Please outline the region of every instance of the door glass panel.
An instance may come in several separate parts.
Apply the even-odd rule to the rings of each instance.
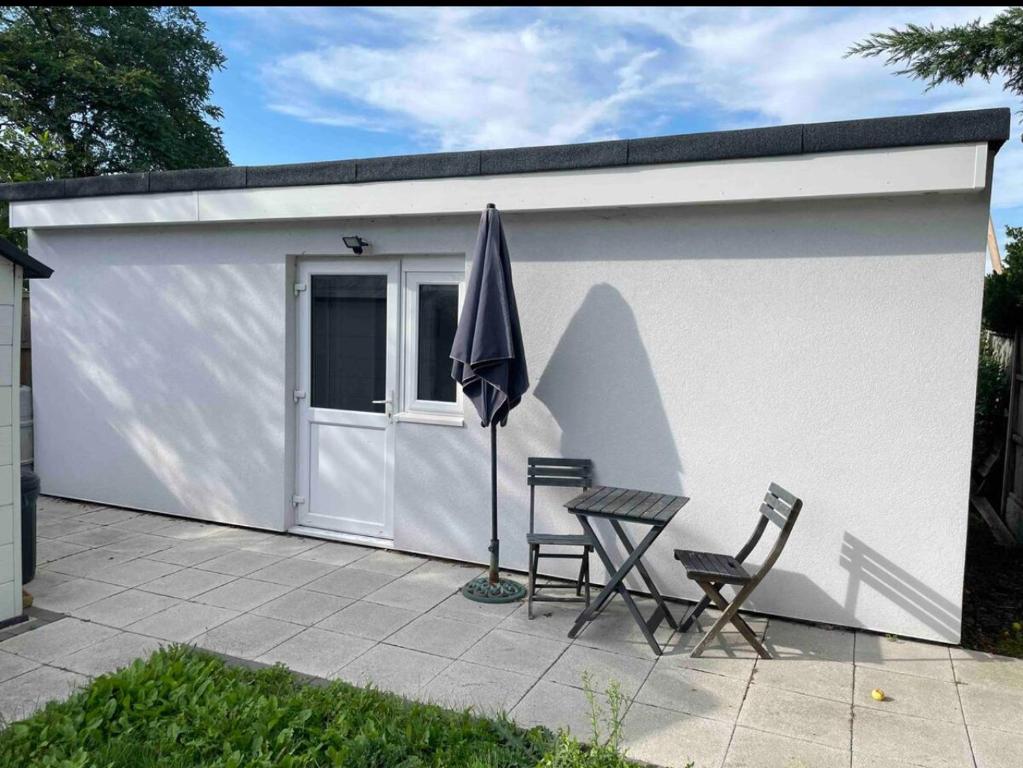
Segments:
[[[386,275],[317,275],[311,277],[311,406],[317,408],[384,413],[384,405],[370,402],[386,398],[386,308],[387,279]]]
[[[457,325],[458,299],[458,286],[450,284],[420,284],[418,300],[417,399],[430,401],[456,402],[456,385],[451,376],[452,364],[450,354]]]

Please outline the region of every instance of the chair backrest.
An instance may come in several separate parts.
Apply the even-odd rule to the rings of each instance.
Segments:
[[[557,486],[587,489],[592,485],[592,461],[588,459],[556,458],[528,457],[527,480],[530,490],[529,533],[534,533],[535,486]]]
[[[802,507],[802,500],[772,482],[759,510],[761,516],[753,534],[735,557],[741,564],[756,546],[765,531],[768,524],[773,523],[781,529],[771,550],[755,577],[755,581],[759,581],[775,563],[783,550]]]

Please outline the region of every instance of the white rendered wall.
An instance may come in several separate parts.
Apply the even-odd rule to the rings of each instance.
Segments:
[[[524,478],[526,455],[590,456],[601,482],[687,494],[693,499],[658,542],[650,559],[655,579],[669,595],[694,597],[672,557],[673,547],[737,550],[755,524],[757,503],[772,480],[805,498],[805,511],[777,567],[758,591],[752,607],[767,612],[935,639],[958,639],[987,208],[986,193],[505,216],[533,388],[500,435],[502,563],[524,570],[528,494]],[[286,528],[292,469],[286,438],[290,425],[291,297],[285,254],[337,254],[341,233],[362,235],[377,254],[467,253],[479,221],[476,215],[280,224],[233,224],[32,231],[31,254],[56,269],[53,278],[32,286],[37,465],[45,492],[268,528]],[[487,434],[467,410],[467,427],[397,424],[395,544],[399,549],[485,561],[489,503]],[[542,528],[576,530],[557,505],[569,494],[543,494]]]
[[[19,400],[17,396],[20,361],[21,270],[5,259],[0,259],[0,622],[22,614],[20,484],[20,447],[14,436],[19,434]]]

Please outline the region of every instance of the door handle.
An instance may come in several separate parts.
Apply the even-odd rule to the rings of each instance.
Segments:
[[[387,399],[377,400],[372,400],[371,404],[383,404],[385,407],[385,415],[390,419],[393,414],[393,391],[389,391]]]

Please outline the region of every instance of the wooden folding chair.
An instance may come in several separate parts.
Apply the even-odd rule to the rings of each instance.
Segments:
[[[529,549],[529,570],[527,594],[527,617],[533,619],[533,602],[584,602],[590,605],[589,556],[593,549],[592,541],[587,534],[560,534],[538,533],[534,531],[535,491],[537,486],[579,487],[586,491],[592,483],[592,462],[588,459],[570,459],[529,457],[527,479],[530,489],[529,530],[527,537]],[[540,558],[581,560],[578,578],[573,584],[553,583],[537,584],[537,573]],[[536,595],[539,589],[549,590],[564,589],[575,589],[576,597],[553,597]],[[561,548],[581,548],[576,552],[542,552],[544,546],[555,546]]]
[[[770,655],[749,626],[738,614],[739,609],[777,561],[788,539],[802,506],[802,501],[772,482],[759,511],[761,516],[753,534],[736,556],[686,550],[675,550],[675,557],[685,567],[687,578],[694,581],[702,588],[706,595],[684,618],[679,627],[684,632],[692,622],[712,602],[722,611],[721,616],[692,651],[691,657],[699,657],[714,637],[730,622],[764,659],[770,659]],[[777,539],[764,562],[753,575],[743,567],[743,562],[756,546],[764,533],[769,521],[781,528]],[[739,591],[730,603],[721,595],[720,588],[727,584],[737,586]]]

